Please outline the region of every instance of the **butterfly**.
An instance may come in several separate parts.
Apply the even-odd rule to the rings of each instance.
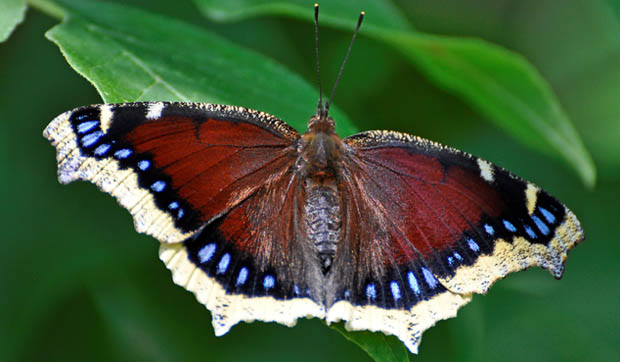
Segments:
[[[342,139],[335,131],[335,121],[328,114],[330,104],[320,101],[316,114],[309,119],[307,131],[302,134],[272,115],[242,107],[203,103],[147,102],[95,105],[77,108],[59,115],[45,128],[44,135],[56,148],[60,183],[86,179],[114,197],[132,214],[136,230],[160,240],[160,257],[172,274],[174,282],[190,291],[212,312],[214,332],[219,336],[241,321],[259,320],[293,326],[300,317],[320,317],[329,323],[344,321],[346,329],[379,331],[397,336],[415,354],[423,332],[440,320],[455,316],[458,309],[470,301],[474,293],[485,293],[494,282],[510,273],[535,266],[547,269],[557,278],[561,278],[568,251],[585,237],[575,214],[542,189],[485,160],[426,139],[394,131],[366,131]]]

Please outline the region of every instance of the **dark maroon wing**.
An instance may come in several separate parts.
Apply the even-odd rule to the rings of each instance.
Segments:
[[[299,186],[294,170],[297,154],[295,143],[300,136],[294,129],[272,116],[243,108],[208,104],[153,102],[84,107],[59,115],[43,133],[58,148],[59,180],[64,183],[78,179],[89,180],[115,197],[133,216],[137,230],[154,236],[162,242],[161,257],[172,271],[176,282],[192,291],[213,313],[216,333],[223,334],[239,320],[272,320],[287,324],[295,323],[297,312],[279,313],[283,310],[296,310],[295,303],[308,303],[302,315],[318,314],[319,307],[310,300],[304,284],[306,266],[300,253],[304,247],[292,247],[296,242],[294,225],[297,201],[295,192]],[[261,300],[274,298],[293,301],[270,310],[261,305]],[[261,297],[250,303],[250,297]]]
[[[543,190],[482,159],[414,136],[393,132],[370,131],[349,137],[344,140],[350,148],[343,159],[343,180],[341,188],[345,205],[343,245],[336,252],[333,284],[338,286],[337,299],[342,298],[358,308],[379,307],[383,323],[388,326],[390,320],[402,320],[387,332],[398,335],[412,350],[416,348],[421,332],[438,320],[453,316],[460,305],[466,303],[472,293],[483,293],[498,279],[512,272],[534,266],[546,268],[556,277],[561,277],[568,250],[584,238],[579,222],[571,211]],[[435,310],[426,319],[420,316],[430,308]],[[399,315],[398,310],[407,311]]]

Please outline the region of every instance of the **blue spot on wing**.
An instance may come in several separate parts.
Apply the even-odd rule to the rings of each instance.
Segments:
[[[142,160],[138,162],[137,165],[140,170],[145,171],[150,167],[150,161],[146,160]]]
[[[372,300],[376,299],[376,289],[374,284],[368,284],[366,288],[366,295],[368,299]]]
[[[537,238],[537,236],[535,232],[533,230],[529,225],[524,225],[526,232],[530,237],[530,238],[535,239]]]
[[[407,274],[408,278],[408,281],[411,288],[414,292],[416,294],[420,294],[421,291],[420,290],[418,282],[413,272],[411,271],[410,270]]]
[[[95,120],[91,120],[93,121],[88,121],[78,124],[77,129],[78,134],[82,134],[86,133],[90,131],[99,125],[99,121]]]
[[[399,300],[401,297],[400,287],[396,281],[392,281],[390,284],[390,287],[394,300]]]
[[[263,281],[263,287],[267,290],[273,288],[275,285],[275,279],[273,276],[269,275],[266,275]]]
[[[114,156],[118,159],[127,159],[130,155],[131,157],[132,152],[130,149],[120,149],[114,153]]]
[[[503,222],[504,225],[507,230],[514,233],[515,232],[517,231],[516,227],[511,223],[507,220],[504,219]]]
[[[541,219],[534,215],[533,214],[532,219],[535,223],[538,229],[540,230],[543,235],[547,235],[550,233],[550,229],[549,228]]]
[[[547,222],[551,224],[555,223],[556,219],[554,215],[549,211],[546,209],[542,207],[538,207],[543,216],[547,221]]]
[[[494,232],[494,228],[490,225],[488,224],[484,224],[484,228],[488,235],[493,236],[495,231]]]
[[[467,242],[469,247],[472,251],[476,252],[480,251],[480,248],[478,244],[472,239],[471,238],[467,238]]]
[[[81,143],[83,147],[90,147],[92,146],[99,141],[99,139],[105,134],[101,131],[98,130],[89,134],[88,134],[81,139]]]
[[[103,156],[109,151],[111,147],[110,144],[107,144],[105,143],[100,145],[94,150],[94,154],[97,156]]]
[[[225,273],[229,265],[231,256],[227,253],[225,254],[224,254],[220,260],[220,261],[217,266],[216,273],[217,274],[221,274]]]
[[[248,274],[249,273],[247,268],[246,267],[242,267],[239,272],[236,282],[235,286],[240,286],[244,284],[247,280]]]
[[[166,185],[166,184],[164,181],[158,180],[151,185],[151,190],[153,190],[155,192],[161,192],[165,189]]]
[[[201,263],[205,263],[209,261],[213,256],[215,252],[217,247],[215,243],[211,243],[211,244],[206,245],[201,248],[198,253],[199,258]]]
[[[438,282],[432,273],[426,268],[422,268],[422,272],[425,280],[429,287],[432,289],[436,288],[438,284]]]

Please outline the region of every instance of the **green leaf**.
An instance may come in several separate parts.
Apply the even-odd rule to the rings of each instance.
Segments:
[[[368,26],[382,29],[405,30],[412,29],[406,18],[394,5],[387,1],[367,1],[335,1],[321,5],[320,21],[344,29],[351,29],[361,10],[366,12],[365,28]],[[275,14],[295,17],[313,21],[314,12],[312,7],[313,3],[303,0],[276,1],[272,0],[241,0],[233,1],[211,0],[193,0],[197,7],[212,19],[220,21],[236,21],[254,16]]]
[[[26,4],[25,0],[2,0],[0,3],[0,42],[7,40],[10,35],[15,28],[19,24],[23,21],[26,9]]]
[[[64,0],[57,2],[66,14],[65,21],[47,33],[48,38],[57,44],[70,65],[93,84],[106,102],[123,102],[145,100],[165,100],[190,101],[232,104],[265,111],[285,120],[298,129],[304,130],[308,119],[313,113],[319,96],[314,87],[279,64],[255,52],[242,48],[198,27],[121,5],[88,1]],[[356,131],[343,113],[335,109],[333,113],[338,119],[339,132],[347,134]]]
[[[409,358],[407,350],[402,342],[393,336],[387,336],[382,333],[374,333],[367,331],[347,331],[344,327],[344,323],[335,323],[330,325],[331,328],[341,333],[348,340],[356,344],[366,352],[372,358],[377,362],[397,362],[399,361],[408,362]]]
[[[592,158],[548,83],[532,65],[520,55],[482,40],[477,39],[430,35],[414,31],[405,21],[405,16],[388,1],[365,1],[331,2],[321,7],[321,23],[332,26],[353,28],[358,11],[365,8],[367,16],[361,33],[374,38],[392,46],[403,54],[410,63],[416,66],[435,84],[461,97],[498,126],[523,143],[546,154],[560,157],[577,172],[587,186],[595,185],[596,171]],[[244,0],[232,2],[221,0],[194,0],[206,16],[213,19],[231,21],[261,14],[284,14],[311,20],[314,13],[309,5],[298,0],[278,1],[263,0],[259,2]]]

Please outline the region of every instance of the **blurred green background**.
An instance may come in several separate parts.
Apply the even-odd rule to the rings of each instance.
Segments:
[[[441,322],[424,334],[419,355],[410,357],[412,361],[610,361],[620,359],[620,250],[618,226],[620,190],[620,1],[509,1],[505,0],[451,1],[416,0],[394,3],[419,30],[430,33],[479,37],[524,55],[547,79],[592,154],[600,174],[594,189],[586,189],[573,171],[558,160],[543,156],[517,143],[457,97],[436,87],[391,48],[364,35],[362,30],[334,101],[359,129],[397,129],[439,141],[481,156],[539,184],[567,204],[581,219],[587,239],[570,254],[564,279],[557,281],[540,269],[514,274],[494,286],[486,296],[478,296],[453,319]],[[363,351],[317,320],[301,320],[295,328],[263,323],[239,324],[221,339],[213,336],[209,312],[189,293],[175,285],[157,256],[158,242],[134,231],[130,216],[112,198],[84,182],[61,187],[56,178],[55,151],[40,134],[50,120],[67,109],[102,101],[92,86],[69,67],[55,45],[42,35],[59,21],[30,8],[24,21],[0,49],[0,256],[0,361],[140,360],[301,361],[371,360]],[[200,15],[190,1],[136,0],[122,2],[198,25],[278,61],[314,85],[313,25],[285,16],[266,16],[224,24],[213,23]],[[329,89],[350,38],[350,32],[322,27],[321,40],[324,85]],[[299,100],[307,103],[309,117],[314,111],[316,100]]]

